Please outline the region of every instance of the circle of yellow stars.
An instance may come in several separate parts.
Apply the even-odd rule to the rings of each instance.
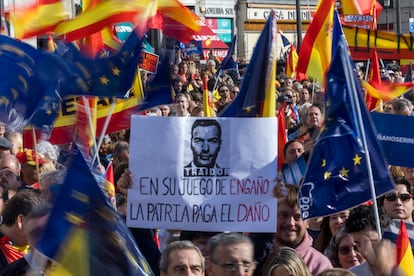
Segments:
[[[347,169],[344,165],[339,171],[339,176],[341,176],[343,178],[348,178],[349,176],[350,169]],[[352,159],[353,160],[353,164],[354,166],[361,165],[361,162],[362,158],[357,152]],[[326,171],[325,171],[323,175],[324,180],[329,180],[332,175],[332,172]],[[326,166],[327,164],[326,159],[322,159],[322,161],[321,168],[327,167]]]

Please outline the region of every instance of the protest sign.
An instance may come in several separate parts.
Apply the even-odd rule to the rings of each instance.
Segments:
[[[143,51],[142,50],[139,64],[139,68],[143,70],[147,71],[154,74],[157,73],[157,68],[158,64],[159,56],[155,54]]]
[[[412,157],[414,154],[414,127],[410,127],[414,125],[414,116],[406,116],[373,112],[372,111],[371,115],[377,130],[377,138],[381,145],[388,163],[391,165],[409,167],[414,167],[414,160]]]
[[[274,232],[276,225],[276,199],[271,196],[276,174],[277,146],[277,130],[275,118],[227,118],[163,117],[133,116],[131,121],[130,168],[133,173],[133,186],[128,192],[127,225],[132,227],[211,231]]]

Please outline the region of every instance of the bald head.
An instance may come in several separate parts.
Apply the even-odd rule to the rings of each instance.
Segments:
[[[20,169],[21,167],[19,162],[15,155],[11,154],[4,154],[6,155],[2,155],[0,159],[0,169],[8,168],[9,169],[15,173],[16,175],[20,175]]]

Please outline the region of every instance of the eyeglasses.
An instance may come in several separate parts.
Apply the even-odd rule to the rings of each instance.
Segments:
[[[251,261],[253,262],[247,261],[243,261],[240,263],[227,263],[221,264],[213,260],[212,261],[213,263],[223,268],[224,271],[229,272],[234,272],[238,271],[240,266],[242,266],[244,271],[244,272],[248,272],[256,267],[257,263],[256,261]]]
[[[355,250],[353,251],[358,252],[359,250],[357,246],[356,245],[350,246],[345,245],[340,247],[339,248],[338,250],[341,255],[346,255],[350,253],[352,249],[353,250]]]
[[[411,199],[413,197],[409,194],[401,194],[397,195],[396,193],[393,193],[385,195],[385,199],[392,202],[397,200],[398,197],[402,202],[405,202]]]

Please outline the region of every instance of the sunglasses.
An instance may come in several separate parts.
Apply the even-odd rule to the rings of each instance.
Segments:
[[[398,197],[402,202],[405,202],[411,199],[413,197],[409,194],[401,194],[397,195],[396,193],[393,193],[385,195],[385,199],[392,202],[397,200]]]
[[[358,252],[358,247],[355,245],[352,246],[352,247],[345,245],[340,247],[339,246],[338,252],[342,255],[346,255],[350,253],[352,249],[353,250],[355,250],[353,251]]]

